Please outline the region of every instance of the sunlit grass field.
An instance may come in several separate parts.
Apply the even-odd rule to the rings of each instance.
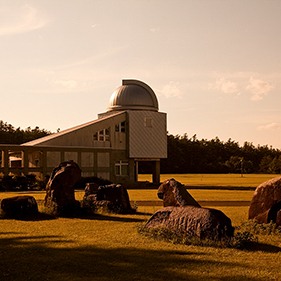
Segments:
[[[281,250],[281,237],[274,235],[258,235],[259,245],[256,249],[247,250],[179,245],[152,239],[139,234],[136,226],[145,222],[160,206],[138,206],[137,213],[128,215],[98,214],[85,218],[51,218],[46,217],[32,221],[0,219],[0,280],[41,280],[84,280],[158,280],[249,280],[253,281],[272,280],[281,280],[280,264]],[[189,191],[197,201],[250,201],[254,191],[246,190],[213,190],[191,189]],[[248,207],[220,206],[215,207],[229,216],[236,227],[247,221]],[[158,201],[155,188],[150,190],[128,190],[131,201]],[[44,200],[45,192],[28,192],[38,200]],[[0,193],[0,199],[19,194],[27,194],[27,191],[18,193]],[[81,200],[83,196],[84,191],[76,191],[76,199]],[[179,175],[171,175],[176,179],[182,182]],[[41,205],[39,210],[43,210]]]
[[[280,176],[281,175],[263,174],[242,174],[244,175],[238,174],[161,174],[160,181],[162,182],[166,179],[173,178],[185,185],[196,186],[212,186],[216,187],[220,186],[227,187],[257,187],[259,184],[272,178]],[[138,181],[147,181],[152,182],[152,175],[148,174],[139,174]]]

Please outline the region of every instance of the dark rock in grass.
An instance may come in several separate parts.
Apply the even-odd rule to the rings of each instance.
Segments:
[[[191,206],[200,207],[199,203],[190,195],[184,186],[179,182],[174,179],[167,179],[159,186],[157,194],[159,198],[163,200],[163,205],[164,207],[171,206],[186,206],[190,205]]]
[[[128,192],[127,192],[126,188],[119,184],[110,184],[112,185],[99,186],[97,189],[95,185],[87,185],[85,189],[85,193],[82,204],[83,208],[87,208],[93,210],[99,207],[107,208],[107,210],[117,213],[132,213],[133,211],[130,204]]]
[[[1,208],[5,213],[7,217],[12,218],[30,218],[38,214],[38,206],[36,201],[34,197],[32,196],[15,196],[17,197],[4,198],[1,202]]]
[[[81,171],[78,165],[73,160],[63,162],[53,170],[46,187],[45,206],[49,203],[55,203],[57,206],[58,214],[67,215],[72,215],[72,213],[77,211],[78,205],[80,206],[79,201],[75,200],[75,183],[78,182],[81,177]]]
[[[272,221],[281,226],[281,177],[277,177],[264,182],[257,187],[253,195],[250,206],[249,210],[249,214],[248,218],[256,220],[259,223],[268,223]]]
[[[164,208],[157,211],[149,220],[146,225],[148,228],[153,227],[166,227],[174,231],[186,234],[190,236],[196,236],[200,238],[213,238],[232,237],[233,235],[234,229],[231,224],[231,220],[221,211],[214,209],[201,208],[198,202],[190,195],[182,184],[174,179],[167,179],[162,183],[158,189],[157,194],[160,199],[163,199]]]
[[[94,183],[87,183],[85,189],[85,196],[88,196],[92,194],[97,194],[99,186],[98,184]]]
[[[232,237],[233,235],[234,229],[231,224],[231,220],[222,212],[218,210],[214,209],[201,208],[190,206],[186,206],[182,207],[165,207],[159,210],[150,218],[146,224],[146,228],[150,228],[165,227],[171,230],[181,234],[185,234],[192,237],[195,236],[200,238],[219,239],[226,237]]]

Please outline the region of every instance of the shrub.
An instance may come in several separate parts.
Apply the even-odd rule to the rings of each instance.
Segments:
[[[275,223],[271,221],[270,223],[264,224],[258,223],[257,221],[253,220],[248,220],[248,221],[237,228],[240,230],[244,230],[242,231],[247,232],[258,235],[277,235],[281,234],[281,226],[280,226]]]
[[[41,190],[45,189],[46,184],[45,183],[45,182],[39,179],[37,179],[35,174],[29,174],[25,176],[13,175],[4,176],[0,178],[0,191],[8,191],[23,190],[23,191],[36,189]]]

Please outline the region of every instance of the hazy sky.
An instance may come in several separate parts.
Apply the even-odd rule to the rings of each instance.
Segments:
[[[99,0],[0,0],[0,66],[1,120],[22,128],[38,126],[53,131],[66,129],[96,119],[98,113],[105,112],[111,95],[121,84],[123,78],[139,79],[150,85],[158,96],[160,111],[168,113],[168,133],[192,136],[196,133],[198,138],[212,139],[217,136],[225,142],[230,138],[243,145],[244,141],[281,148],[281,38],[280,34],[281,20],[281,1],[263,0],[232,0],[121,0],[115,1]]]

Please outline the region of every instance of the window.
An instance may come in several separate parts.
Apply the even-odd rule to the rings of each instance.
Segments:
[[[128,166],[128,162],[122,161],[115,163],[115,174],[118,176],[128,176],[129,172]]]
[[[109,128],[101,130],[100,131],[95,133],[93,136],[93,141],[108,141],[110,140],[109,133]]]
[[[121,132],[125,133],[125,121],[122,122],[115,125],[115,132]]]
[[[124,121],[120,123],[120,128],[121,132],[125,132],[125,121]]]
[[[153,119],[150,117],[145,117],[144,120],[144,126],[148,128],[152,128],[153,124]]]

